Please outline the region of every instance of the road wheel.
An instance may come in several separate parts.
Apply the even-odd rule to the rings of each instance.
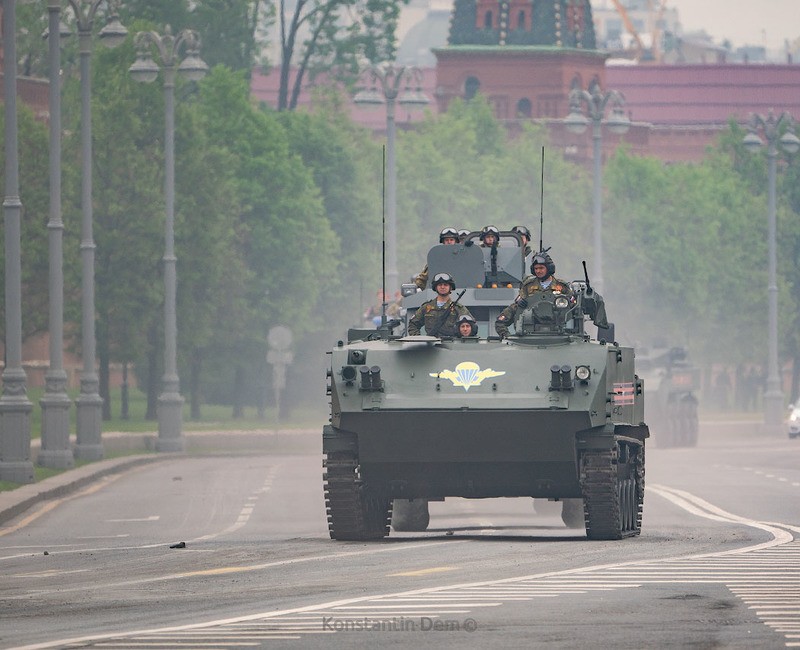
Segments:
[[[330,538],[340,540],[370,540],[381,539],[389,534],[389,522],[391,514],[391,500],[379,494],[370,494],[360,477],[357,457],[353,454],[344,452],[326,453],[324,481],[324,490]]]
[[[577,529],[584,528],[585,524],[585,520],[583,499],[566,498],[562,500],[562,509],[561,516],[562,520],[567,527],[573,529]]]
[[[428,499],[394,499],[392,509],[391,525],[395,531],[412,532],[421,532],[427,529],[430,520],[428,503]]]
[[[640,534],[644,487],[644,446],[620,439],[613,450],[591,450],[584,452],[581,458],[581,486],[583,492],[587,535],[588,539],[603,540],[615,540]]]

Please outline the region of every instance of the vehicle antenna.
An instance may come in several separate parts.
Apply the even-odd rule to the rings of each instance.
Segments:
[[[385,328],[387,321],[386,275],[386,145],[382,145],[382,150],[382,299],[381,326]]]
[[[541,153],[541,183],[540,206],[540,241],[539,252],[543,251],[543,210],[544,188],[544,174],[545,152],[545,148],[546,147],[542,146]]]

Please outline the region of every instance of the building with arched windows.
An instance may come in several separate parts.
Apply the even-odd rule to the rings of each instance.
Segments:
[[[526,120],[546,125],[556,145],[574,160],[592,162],[591,130],[580,136],[567,133],[562,121],[569,113],[568,97],[572,81],[577,78],[585,88],[595,78],[603,89],[621,91],[625,97],[625,111],[633,124],[624,137],[608,133],[603,137],[604,156],[611,154],[623,140],[633,153],[654,156],[667,162],[700,161],[731,119],[743,124],[751,112],[788,111],[800,121],[800,67],[789,58],[785,64],[747,63],[747,59],[731,64],[707,43],[695,54],[683,41],[675,43],[674,61],[640,63],[630,60],[612,59],[609,50],[597,42],[595,30],[606,40],[614,35],[607,22],[597,21],[589,0],[454,0],[412,0],[415,16],[399,32],[398,64],[420,66],[422,90],[433,101],[428,110],[443,113],[456,98],[469,99],[480,93],[491,103],[496,116],[513,133]],[[253,71],[253,95],[275,106],[278,75],[264,76]],[[385,114],[352,106],[353,119],[379,133],[385,132]],[[422,112],[411,113],[398,106],[397,127],[409,129],[412,123],[423,118]],[[678,31],[677,14],[670,19],[671,30]],[[310,94],[305,90],[300,102],[310,102]]]

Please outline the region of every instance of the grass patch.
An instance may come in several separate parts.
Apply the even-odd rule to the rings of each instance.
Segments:
[[[58,469],[42,467],[34,464],[34,482],[38,483],[43,480],[60,474],[68,469]],[[25,484],[21,484],[8,481],[0,481],[0,491],[13,490]],[[87,462],[85,461],[79,464],[84,464]],[[77,462],[75,466],[80,466]]]
[[[198,421],[190,419],[190,406],[187,400],[183,408],[183,431],[225,431],[285,428],[320,428],[329,420],[324,401],[315,409],[297,409],[278,423],[274,408],[267,409],[263,417],[259,417],[257,409],[253,407],[245,407],[242,418],[233,418],[232,407],[228,405],[205,404],[201,406],[201,417]],[[146,395],[138,389],[130,390],[128,402],[128,419],[121,419],[121,396],[119,388],[111,391],[111,419],[102,421],[102,432],[154,433],[158,428],[158,421],[145,419],[147,404]],[[34,406],[31,415],[31,438],[36,439],[40,438],[42,415],[42,410],[39,403],[44,393],[43,388],[29,388],[28,397]],[[71,428],[73,435],[76,430],[76,409],[74,404],[70,410]],[[79,396],[79,389],[67,391],[72,400]]]

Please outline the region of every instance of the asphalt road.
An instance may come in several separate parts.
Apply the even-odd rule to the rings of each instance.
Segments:
[[[800,441],[775,438],[759,439],[754,435],[731,441],[716,438],[690,450],[648,449],[643,531],[641,537],[615,542],[588,542],[582,531],[565,529],[553,504],[532,504],[530,499],[469,501],[457,499],[431,505],[431,525],[426,533],[401,533],[377,543],[335,542],[328,539],[322,492],[320,455],[292,455],[195,456],[172,458],[106,478],[62,500],[45,502],[0,529],[0,647],[186,648],[449,647],[779,648],[800,644]]]

